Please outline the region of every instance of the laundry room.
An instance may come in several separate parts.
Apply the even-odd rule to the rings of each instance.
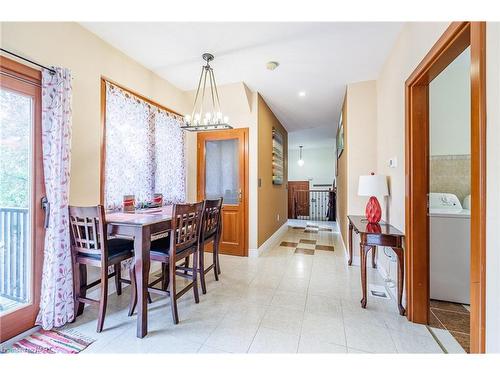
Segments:
[[[430,306],[429,317],[430,325],[436,335],[447,336],[453,346],[453,338],[465,352],[469,350],[470,332],[469,328],[470,316],[470,231],[471,177],[470,90],[470,50],[468,47],[430,83],[429,90],[429,185],[429,196],[428,207],[430,238]]]

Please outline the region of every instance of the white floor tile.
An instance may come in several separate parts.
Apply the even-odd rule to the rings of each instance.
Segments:
[[[347,353],[347,348],[342,345],[338,345],[326,342],[301,337],[299,345],[298,353]]]
[[[345,329],[347,345],[349,347],[356,348],[365,351],[375,353],[396,353],[397,350],[390,333],[388,329],[370,324],[359,323],[355,325],[345,325]]]
[[[395,300],[382,300],[369,297],[366,310],[360,307],[361,283],[359,266],[347,266],[346,252],[335,224],[333,232],[306,233],[299,229],[289,229],[281,240],[298,243],[302,239],[316,240],[317,244],[334,246],[335,251],[315,251],[314,255],[294,254],[294,247],[275,246],[256,259],[221,255],[222,274],[217,282],[211,272],[206,275],[207,294],[200,296],[200,304],[195,304],[191,293],[184,295],[178,302],[180,321],[179,325],[173,325],[169,299],[154,295],[154,302],[148,306],[148,334],[143,340],[135,337],[137,316],[128,317],[126,312],[131,292],[126,287],[122,296],[110,295],[103,333],[96,333],[97,311],[95,307],[86,308],[84,314],[68,327],[97,340],[83,353],[154,353],[186,352],[193,353],[297,353],[381,353],[430,353],[439,352],[440,348],[424,326],[412,323],[398,314]],[[377,284],[384,283],[378,271],[369,269],[368,282]],[[312,249],[316,245],[300,243],[299,247]],[[211,254],[206,254],[206,259],[211,262]]]
[[[258,331],[253,341],[249,350],[249,353],[296,353],[298,348],[299,335],[289,334],[272,329],[261,327]]]

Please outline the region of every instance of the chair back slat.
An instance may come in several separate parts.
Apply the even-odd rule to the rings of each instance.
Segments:
[[[201,232],[201,226],[204,208],[204,201],[192,204],[177,204],[173,206],[172,221],[172,233],[174,234],[172,239],[173,245],[171,247],[174,252],[178,252],[191,247],[197,245]]]
[[[69,206],[70,233],[71,237],[71,249],[74,254],[99,255],[104,256],[100,259],[106,259],[107,254],[107,250],[105,238],[106,229],[104,207],[100,205],[92,207],[81,207]]]
[[[223,197],[213,200],[205,200],[205,206],[203,218],[202,229],[202,233],[203,239],[207,239],[219,233],[222,215],[222,211]]]

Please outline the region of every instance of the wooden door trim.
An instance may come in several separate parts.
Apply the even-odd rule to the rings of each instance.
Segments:
[[[42,117],[41,98],[41,72],[35,69],[18,62],[2,56],[0,60],[0,70],[13,80],[18,80],[20,85],[28,85],[29,89],[20,88],[18,91],[35,97],[33,110],[34,114],[34,121],[33,150],[34,161],[31,167],[32,178],[31,187],[34,195],[30,208],[33,216],[31,232],[32,254],[31,274],[32,278],[31,291],[32,304],[20,308],[0,317],[0,324],[2,328],[0,332],[0,342],[5,341],[33,327],[39,308],[41,283],[43,263],[43,251],[45,232],[43,228],[44,214],[39,202],[45,192],[43,170],[42,143],[41,139],[42,135],[41,122]],[[10,314],[16,314],[15,318]]]
[[[464,50],[469,46],[471,50],[471,232],[471,308],[470,335],[471,353],[485,353],[486,274],[486,209],[485,205],[486,185],[486,22],[453,22],[439,39],[405,83],[406,131],[405,167],[406,189],[405,193],[406,245],[406,261],[407,267],[406,280],[407,308],[409,320],[420,323],[427,323],[430,297],[429,284],[430,265],[429,260],[429,222],[426,212],[429,177],[428,162],[429,150],[429,113],[428,92],[430,82]]]
[[[197,201],[204,199],[204,194],[203,194],[205,183],[205,175],[201,173],[202,169],[201,166],[204,165],[205,157],[202,145],[208,138],[215,141],[220,140],[233,139],[241,134],[243,135],[243,146],[244,150],[243,161],[243,177],[244,183],[242,187],[243,193],[243,225],[245,229],[243,239],[245,245],[244,248],[244,256],[248,256],[249,243],[248,242],[249,232],[248,221],[249,189],[249,128],[235,128],[237,129],[223,130],[219,131],[201,132],[197,133]]]

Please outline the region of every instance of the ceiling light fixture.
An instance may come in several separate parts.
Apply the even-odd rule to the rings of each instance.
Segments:
[[[189,131],[207,131],[216,130],[233,129],[233,127],[228,124],[229,119],[228,116],[223,116],[221,109],[219,96],[214,74],[213,69],[210,65],[210,62],[214,60],[214,56],[209,53],[203,53],[202,58],[206,61],[206,65],[202,66],[202,70],[199,80],[191,115],[186,115],[184,118],[186,125],[181,127],[183,129]],[[203,109],[206,89],[209,90],[211,97],[211,108],[203,116]],[[200,88],[201,90],[201,99],[199,102],[198,100],[200,96]],[[207,78],[209,82],[209,86],[207,89]]]
[[[280,64],[279,63],[279,62],[274,61],[270,61],[266,63],[266,68],[271,71],[275,70]]]
[[[299,146],[299,158],[298,162],[297,162],[299,166],[303,166],[304,165],[304,161],[302,157],[302,150],[303,146]]]
[[[301,91],[298,93],[299,97],[305,97],[306,96],[306,92],[305,91]]]

